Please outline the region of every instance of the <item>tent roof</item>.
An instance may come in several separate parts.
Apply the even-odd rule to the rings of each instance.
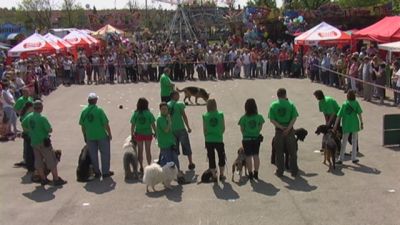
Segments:
[[[396,41],[398,42],[392,42],[378,45],[378,48],[384,50],[394,52],[400,52],[400,41]]]
[[[19,57],[23,55],[23,54],[34,53],[44,54],[48,53],[52,54],[53,53],[59,52],[61,48],[57,45],[52,42],[47,41],[44,37],[37,33],[35,33],[30,36],[14,47],[8,51],[8,55],[12,57]]]
[[[370,40],[380,42],[387,42],[400,41],[400,16],[389,16],[391,17],[386,17],[372,25],[358,31],[353,34],[355,39],[359,39]]]
[[[73,30],[75,31],[72,31],[62,39],[72,44],[73,45],[90,45],[94,43],[95,42],[90,41],[86,36],[86,35],[82,33],[77,30]]]
[[[71,44],[64,40],[50,33],[46,33],[48,34],[44,35],[44,38],[49,41],[55,42],[56,44],[60,46],[60,44],[65,47],[68,48],[74,47]]]
[[[351,36],[346,33],[341,31],[335,27],[327,23],[323,22],[321,22],[321,23],[317,25],[309,30],[301,34],[297,37],[295,39],[295,44],[316,45],[323,42],[324,43],[334,43],[347,42],[351,41]]]
[[[102,36],[108,33],[115,33],[120,34],[120,35],[125,33],[125,32],[121,30],[116,28],[109,24],[106,25],[95,32],[94,31],[93,35],[98,36]]]

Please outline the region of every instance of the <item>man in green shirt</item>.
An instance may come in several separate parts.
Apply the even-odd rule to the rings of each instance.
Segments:
[[[282,177],[284,170],[284,151],[286,147],[286,149],[289,155],[289,163],[291,174],[294,178],[298,174],[297,155],[297,142],[295,138],[293,126],[296,121],[298,114],[297,110],[294,104],[287,99],[286,89],[280,88],[277,92],[278,100],[271,103],[268,116],[271,122],[275,127],[275,135],[273,141],[273,145],[276,151],[276,157],[275,161],[276,163],[277,169],[275,173],[278,177]]]
[[[104,179],[111,176],[115,174],[110,169],[110,142],[112,139],[111,131],[108,119],[103,109],[97,106],[98,96],[94,93],[90,93],[88,97],[88,106],[83,109],[80,116],[79,123],[81,127],[84,139],[88,147],[89,153],[94,170],[95,174],[95,178],[100,178],[101,173]],[[98,158],[98,150],[100,153],[102,170],[100,173]]]
[[[174,89],[175,85],[172,83],[170,78],[171,74],[171,70],[169,67],[165,67],[167,68],[164,68],[164,72],[161,76],[160,78],[161,94],[161,102],[165,102],[168,103],[171,99],[171,95]]]
[[[22,91],[23,96],[22,96],[15,102],[14,109],[18,115],[21,115],[21,111],[24,107],[27,102],[32,102],[33,104],[33,100],[32,97],[29,96],[29,92],[28,89],[24,88]]]
[[[62,185],[68,183],[58,176],[57,165],[58,161],[53,150],[50,142],[49,141],[50,133],[52,132],[52,128],[46,117],[40,114],[43,110],[43,106],[42,101],[38,100],[33,103],[34,112],[29,114],[22,122],[22,126],[25,132],[29,134],[31,140],[31,144],[34,150],[35,169],[37,170],[39,175],[41,179],[41,184],[44,185],[49,182],[44,172],[45,165],[43,164],[45,163],[47,167],[51,172],[53,177],[53,184],[57,186]]]
[[[189,126],[188,119],[184,109],[185,109],[185,104],[179,100],[179,92],[173,91],[171,95],[171,101],[168,102],[168,106],[172,119],[172,130],[174,135],[176,139],[176,143],[178,150],[181,143],[182,149],[182,153],[188,157],[189,163],[188,169],[192,170],[196,167],[192,160],[192,152],[188,133],[191,133],[191,129]],[[185,127],[186,124],[186,129]]]
[[[322,90],[315,90],[314,95],[318,101],[319,103],[319,111],[323,113],[325,118],[325,124],[329,126],[333,126],[336,119],[336,115],[340,108],[336,100],[329,96],[325,96]]]

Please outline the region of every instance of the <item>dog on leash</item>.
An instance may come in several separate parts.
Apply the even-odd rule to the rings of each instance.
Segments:
[[[207,93],[205,89],[197,87],[189,86],[191,87],[186,87],[181,90],[177,89],[178,92],[184,92],[185,96],[183,101],[184,101],[185,104],[187,104],[186,100],[187,98],[192,105],[193,103],[191,100],[191,96],[195,97],[195,103],[198,104],[197,100],[199,99],[197,98],[201,98],[205,101],[207,101],[209,98],[209,93]]]
[[[330,126],[326,125],[320,125],[315,132],[318,135],[323,134],[322,146],[324,153],[324,160],[323,162],[325,165],[327,160],[329,165],[329,171],[332,167],[335,171],[335,162],[336,152],[340,151],[340,145],[341,147],[340,139]]]
[[[31,181],[35,183],[40,183],[41,179],[36,169],[35,171],[31,178]],[[62,154],[62,151],[60,150],[50,150],[54,152],[55,157],[58,162],[60,162]],[[46,163],[44,160],[44,173],[46,177],[47,177],[51,172],[50,168],[49,170]]]
[[[138,161],[137,146],[137,142],[129,136],[125,140],[123,147],[124,153],[125,151],[123,158],[123,165],[125,173],[125,180],[139,179],[138,166]]]
[[[247,172],[248,172],[246,164],[246,155],[245,155],[243,147],[240,147],[237,152],[237,157],[234,162],[232,166],[232,181],[234,181],[234,176],[235,172],[238,172],[239,176],[239,179],[241,179],[243,171],[244,168],[245,176],[247,176]]]
[[[306,129],[302,128],[294,129],[296,141],[298,142],[299,140],[303,142],[308,134],[308,132]],[[288,169],[289,169],[289,162],[290,162],[288,150],[285,147],[284,152],[284,156],[285,168]],[[276,150],[274,144],[275,138],[273,138],[272,141],[271,146],[272,144],[271,160],[271,164],[275,164],[275,158]]]
[[[86,182],[90,180],[89,178],[94,174],[92,164],[89,154],[89,151],[87,145],[86,145],[82,148],[78,161],[78,166],[76,171],[77,181],[80,182]]]
[[[151,186],[153,191],[155,192],[155,185],[156,185],[162,182],[166,189],[171,189],[171,182],[176,179],[178,174],[178,170],[174,162],[168,162],[162,167],[158,164],[157,163],[153,163],[150,165],[146,166],[144,170],[143,183],[146,184],[146,192],[149,192],[149,186]]]

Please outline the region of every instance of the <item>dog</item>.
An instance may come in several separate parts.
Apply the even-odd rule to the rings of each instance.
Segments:
[[[303,142],[308,134],[308,132],[307,130],[303,128],[298,128],[300,129],[294,129],[295,136],[297,143],[299,140]],[[273,138],[272,141],[271,146],[272,144],[271,160],[271,164],[275,164],[275,158],[276,150],[274,144],[275,138]],[[288,171],[289,167],[289,161],[290,163],[289,154],[287,150],[288,149],[284,149],[284,157],[285,167]]]
[[[202,173],[201,178],[201,183],[210,183],[215,181],[214,177],[213,179],[213,174],[211,170],[209,169],[208,169]]]
[[[162,167],[158,164],[157,163],[153,163],[150,165],[146,166],[144,170],[143,183],[146,184],[146,192],[149,192],[149,186],[151,186],[153,191],[155,192],[155,185],[160,184],[158,183],[163,183],[164,185],[167,189],[171,189],[172,188],[170,184],[173,180],[177,179],[178,171],[178,170],[174,162],[168,162]]]
[[[234,162],[232,166],[232,181],[234,181],[234,174],[236,170],[239,174],[239,179],[241,179],[243,170],[244,168],[245,176],[247,176],[247,175],[248,170],[246,164],[246,155],[245,155],[243,147],[240,147],[237,152],[237,157]]]
[[[209,97],[210,94],[206,92],[206,90],[202,88],[196,87],[190,86],[192,87],[186,87],[181,90],[177,89],[178,92],[184,92],[185,96],[183,101],[184,101],[185,104],[187,104],[186,100],[187,98],[192,105],[194,103],[191,101],[191,97],[194,96],[195,98],[195,103],[198,104],[197,100],[199,99],[197,98],[201,98],[205,101],[206,101],[210,98]]]
[[[34,173],[31,178],[31,181],[35,183],[40,183],[41,179],[36,169],[34,172]],[[60,150],[50,150],[53,151],[57,161],[60,162],[62,154],[62,151]],[[44,173],[46,177],[51,173],[51,171],[47,166],[46,162],[44,160]]]
[[[320,125],[315,132],[318,135],[323,134],[322,146],[324,153],[324,160],[323,162],[325,165],[327,160],[329,165],[329,170],[331,170],[331,168],[336,169],[335,165],[335,161],[336,153],[341,150],[340,149],[341,144],[340,142],[340,138],[337,133],[335,133],[331,127],[327,125]]]
[[[82,149],[78,159],[78,165],[76,171],[77,181],[80,182],[86,182],[90,180],[90,178],[94,173],[92,163],[90,158],[88,148],[86,144]]]
[[[125,173],[125,180],[139,179],[138,166],[138,161],[137,146],[137,142],[129,136],[126,139],[123,146],[124,153],[123,160],[123,165]]]

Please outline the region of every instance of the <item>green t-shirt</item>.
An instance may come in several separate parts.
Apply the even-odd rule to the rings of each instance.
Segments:
[[[336,100],[329,96],[325,96],[325,98],[324,99],[319,101],[319,111],[325,114],[326,115],[336,115],[340,108]]]
[[[161,115],[159,115],[156,122],[157,128],[157,139],[158,145],[160,149],[166,148],[170,148],[171,146],[175,145],[175,138],[171,130],[168,131],[170,132],[165,132],[165,130],[168,126],[168,121],[166,117]]]
[[[290,121],[291,121],[299,115],[296,108],[294,104],[288,100],[280,99],[271,103],[269,111],[268,118],[277,122],[281,125],[285,127],[289,125]]]
[[[258,114],[257,114],[249,116],[245,115],[244,115],[241,117],[238,123],[242,128],[243,126],[243,133],[242,131],[243,140],[248,140],[253,139],[259,137],[262,125],[265,121],[262,115]]]
[[[206,129],[205,138],[205,142],[208,142],[219,143],[223,142],[223,136],[224,128],[223,130],[224,120],[224,116],[223,112],[213,111],[215,112],[207,112],[203,114],[203,122]]]
[[[25,114],[20,116],[20,122],[22,122],[28,115],[34,113],[32,112],[28,112],[30,113],[25,113]]]
[[[31,144],[32,146],[36,146],[42,144],[43,144],[44,139],[48,138],[51,128],[51,126],[46,117],[42,116],[40,113],[32,112],[34,113],[29,113],[26,117],[22,122],[22,126],[28,133],[31,139]]]
[[[343,133],[347,133],[356,132],[360,131],[360,124],[358,116],[358,114],[362,114],[362,110],[357,100],[352,101],[346,100],[343,104],[338,113],[337,112],[337,116],[342,118],[342,129]]]
[[[169,97],[173,91],[171,85],[171,81],[168,75],[164,74],[162,74],[160,78],[161,92],[161,96],[164,97]]]
[[[179,101],[177,102],[173,100],[172,100],[168,102],[169,113],[170,111],[172,122],[172,130],[175,131],[185,129],[185,127],[182,114],[185,108],[186,107],[184,103]]]
[[[23,109],[23,108],[27,102],[32,102],[33,104],[33,100],[32,97],[27,97],[21,96],[15,103],[14,107],[15,111],[19,111]]]
[[[150,135],[152,134],[151,125],[155,122],[155,118],[153,114],[148,110],[146,110],[142,112],[135,111],[132,115],[130,121],[130,123],[135,125],[135,133],[143,135]]]
[[[100,140],[106,138],[107,136],[106,128],[104,127],[109,123],[108,119],[103,110],[96,105],[89,105],[83,109],[80,116],[79,123],[80,125],[84,127],[85,131],[86,139],[89,140]]]

